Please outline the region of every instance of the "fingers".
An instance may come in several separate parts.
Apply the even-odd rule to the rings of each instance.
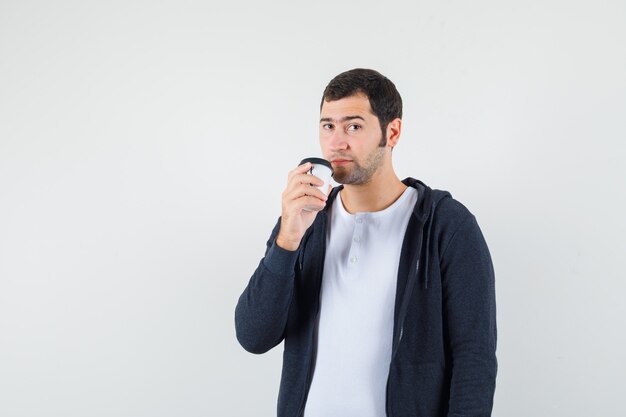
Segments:
[[[313,194],[303,192],[312,187],[320,187],[325,184],[322,180],[315,176],[307,173],[311,166],[311,163],[306,163],[297,167],[288,174],[288,183],[286,188],[284,194],[291,194],[299,188],[301,195],[311,195]]]
[[[311,184],[317,186],[322,186],[324,182],[317,177],[313,175],[307,173],[311,167],[311,163],[306,163],[297,167],[293,170],[289,172],[288,179],[288,184],[303,183]]]
[[[318,197],[306,196],[298,199],[293,202],[293,209],[299,212],[305,208],[316,211],[321,211],[325,206],[325,201],[321,201]]]
[[[325,205],[327,199],[327,195],[317,187],[322,187],[325,182],[313,175],[307,173],[311,167],[311,163],[306,163],[297,167],[290,172],[288,176],[288,183],[282,195],[283,201],[283,210],[292,213],[298,213],[305,207],[322,209]]]
[[[326,205],[327,195],[317,187],[323,187],[324,183],[322,180],[308,173],[312,165],[311,163],[306,163],[297,167],[290,172],[288,176],[288,183],[282,195],[281,227],[276,242],[281,247],[291,250],[296,250],[305,232],[315,219],[317,212],[323,209]]]
[[[311,169],[312,163],[308,162],[301,165],[300,165],[291,171],[289,173],[288,177],[288,181],[291,181],[292,178],[297,175],[305,174]]]
[[[285,190],[283,198],[288,201],[292,201],[304,197],[315,197],[323,203],[327,200],[327,196],[321,191],[316,187],[309,184],[299,183]]]

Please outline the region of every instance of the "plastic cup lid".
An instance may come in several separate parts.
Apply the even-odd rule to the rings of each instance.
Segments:
[[[331,176],[334,171],[330,162],[322,158],[314,157],[309,157],[311,158],[306,158],[301,161],[299,165],[309,162],[313,164],[323,165],[327,167],[331,170]]]

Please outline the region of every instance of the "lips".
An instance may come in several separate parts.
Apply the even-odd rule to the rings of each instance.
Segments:
[[[330,160],[330,161],[333,165],[337,165],[339,166],[347,164],[353,161],[351,159],[343,158],[335,158]]]

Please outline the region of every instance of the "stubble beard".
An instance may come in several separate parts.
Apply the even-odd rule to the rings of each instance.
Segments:
[[[340,166],[334,169],[333,179],[338,183],[352,185],[364,185],[371,181],[372,178],[375,173],[384,162],[385,148],[379,146],[368,155],[363,166],[356,160],[351,161],[352,169],[348,169]]]

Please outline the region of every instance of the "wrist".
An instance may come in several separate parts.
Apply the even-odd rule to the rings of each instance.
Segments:
[[[290,239],[286,238],[280,234],[276,237],[275,244],[283,249],[290,251],[295,251],[298,249],[299,245],[299,240]]]

